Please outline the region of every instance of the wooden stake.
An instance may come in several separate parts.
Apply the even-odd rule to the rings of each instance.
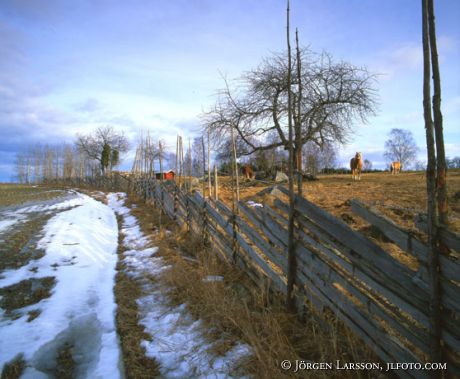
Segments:
[[[160,179],[162,182],[164,178],[163,167],[162,161],[163,155],[163,147],[160,139],[159,141],[159,154],[160,172]]]
[[[218,166],[214,165],[214,189],[215,201],[218,201],[218,172],[217,167]]]
[[[436,186],[435,182],[436,172],[436,159],[434,142],[433,124],[430,101],[430,50],[428,32],[428,7],[427,0],[422,0],[422,31],[423,53],[424,68],[423,75],[423,102],[425,126],[427,146],[427,170],[426,174],[427,190],[427,229],[429,248],[429,258],[428,265],[430,280],[430,344],[430,357],[433,362],[441,362],[441,349],[440,340],[441,336],[440,321],[440,292],[439,269],[438,232],[438,228],[436,216]]]
[[[189,159],[189,192],[193,191],[192,190],[192,158],[191,145],[191,141],[189,137],[189,155],[188,153]]]
[[[203,199],[205,199],[205,188],[206,188],[205,184],[206,166],[206,158],[205,149],[204,138],[202,135],[201,139],[202,145],[202,150],[203,168],[203,178],[202,187],[203,195]]]
[[[437,176],[436,180],[438,215],[439,221],[441,225],[448,225],[448,207],[447,188],[446,177],[447,169],[445,153],[443,130],[443,118],[441,110],[441,83],[438,58],[435,23],[434,9],[433,0],[428,0],[428,22],[429,38],[433,79],[433,96],[432,101],[434,121],[435,138],[437,162]]]
[[[207,133],[208,147],[207,145],[208,163],[208,197],[211,198],[211,170],[210,151],[210,128],[208,127]]]
[[[297,192],[299,196],[302,196],[303,189],[302,170],[302,153],[301,130],[301,112],[302,96],[301,73],[301,58],[299,45],[298,32],[296,27],[296,45],[297,67],[298,94],[297,99],[297,119],[295,124],[296,152],[296,158],[297,184],[298,188]]]
[[[176,152],[175,169],[175,181],[177,185],[177,178],[179,173],[178,168],[179,150],[179,135],[177,135],[176,140]]]
[[[292,110],[291,87],[291,72],[292,70],[291,57],[290,36],[289,25],[289,0],[287,2],[287,39],[288,61],[287,83],[288,99],[288,117],[289,139],[289,203],[290,207],[289,211],[288,234],[288,262],[287,285],[287,309],[294,312],[295,308],[294,287],[296,280],[296,269],[297,269],[295,252],[294,229],[294,219],[295,215],[294,198],[294,163],[293,140]]]

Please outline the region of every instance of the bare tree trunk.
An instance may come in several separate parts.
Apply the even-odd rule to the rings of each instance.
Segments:
[[[206,158],[205,147],[204,138],[203,136],[201,137],[202,149],[203,168],[203,180],[202,185],[203,195],[203,199],[205,199],[205,190],[206,186],[205,184],[206,166]]]
[[[428,0],[428,21],[429,39],[431,55],[431,61],[433,73],[433,95],[432,102],[433,106],[434,124],[436,142],[437,168],[437,191],[438,213],[439,222],[444,225],[448,225],[448,209],[447,194],[446,171],[447,171],[445,153],[443,133],[443,117],[441,111],[441,83],[438,58],[436,38],[435,20],[434,11],[433,0]]]
[[[178,168],[179,150],[179,135],[177,135],[176,142],[176,152],[175,169],[175,175],[176,183],[177,181],[176,177],[177,177],[179,173]]]
[[[233,173],[232,174],[232,183],[233,181],[233,176],[235,176],[236,186],[236,200],[238,203],[240,198],[239,187],[239,182],[238,167],[236,149],[234,130],[232,126],[231,130],[232,148],[232,169]]]
[[[183,142],[182,135],[180,138],[180,166],[181,178],[180,178],[181,180],[183,176],[185,176],[184,158]]]
[[[160,175],[160,180],[162,183],[164,178],[163,167],[163,147],[160,139],[159,141],[159,155]],[[161,205],[160,205],[158,214],[159,216],[159,229],[161,233],[162,217],[162,207],[164,206],[163,199],[163,188],[161,185],[161,192],[160,190],[161,196],[161,197],[159,201]],[[177,154],[176,156],[176,168],[177,166]],[[176,146],[176,152],[177,150],[177,144]],[[176,173],[174,174],[177,174],[177,170]]]
[[[231,163],[231,184],[232,204],[232,213],[235,214],[236,205],[235,196],[235,164],[233,152],[233,128],[232,126],[231,131],[232,146]]]
[[[436,161],[434,144],[433,125],[430,100],[430,50],[428,34],[428,13],[427,0],[422,0],[422,30],[423,52],[424,67],[423,86],[423,104],[427,146],[427,170],[426,174],[427,188],[427,212],[428,216],[427,223],[429,246],[430,301],[430,357],[433,362],[441,362],[441,352],[440,339],[441,335],[440,322],[440,293],[439,270],[439,252],[437,246],[438,238],[436,212],[436,186],[435,182],[436,174]]]
[[[178,154],[179,174],[179,179],[178,183],[179,187],[181,186],[182,168],[182,137],[180,136],[178,136]]]
[[[25,182],[28,184],[32,183],[31,182],[31,164],[32,160],[30,151],[28,151],[26,152],[25,161],[25,172],[26,178]]]
[[[37,145],[34,150],[34,180],[35,184],[39,183],[41,181],[40,178],[40,164],[41,148]]]
[[[289,0],[287,2],[287,39],[288,61],[287,83],[288,97],[288,117],[289,139],[289,205],[288,242],[288,264],[287,287],[287,309],[293,311],[295,308],[294,287],[296,279],[296,259],[295,252],[294,229],[295,206],[294,199],[294,162],[293,139],[292,110],[291,87],[291,74],[292,70],[291,59],[290,34],[289,25]]]
[[[303,189],[302,186],[302,153],[301,130],[301,108],[302,94],[301,71],[301,58],[299,45],[298,32],[296,27],[296,45],[297,67],[298,96],[297,101],[297,119],[295,125],[296,149],[296,160],[297,180],[298,190],[297,192],[299,196],[302,196]]]
[[[152,150],[151,165],[152,177],[155,178],[155,141],[153,141],[152,146]],[[158,140],[158,144],[161,144],[160,140],[159,142]],[[160,153],[161,155],[161,150]]]
[[[210,153],[210,129],[208,126],[207,136],[208,144],[207,148],[208,160],[208,195],[210,199],[211,197],[211,172]]]
[[[191,141],[189,137],[189,140],[189,175],[189,192],[191,192],[192,188],[192,158],[191,145]]]
[[[160,179],[162,182],[164,178],[163,167],[163,147],[160,139],[159,144],[159,155],[160,173]]]

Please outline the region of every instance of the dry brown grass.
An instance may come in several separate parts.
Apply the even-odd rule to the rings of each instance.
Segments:
[[[16,357],[11,361],[5,364],[2,370],[1,374],[0,379],[17,379],[21,376],[23,371],[25,367],[25,362],[22,355],[20,355]]]
[[[4,206],[15,205],[30,201],[49,200],[57,197],[63,195],[64,192],[60,190],[58,191],[45,186],[37,186],[17,184],[0,184],[0,207]]]
[[[374,377],[378,374],[371,372],[334,371],[286,372],[280,368],[280,362],[287,359],[292,361],[301,360],[316,362],[334,362],[338,359],[344,362],[378,362],[375,356],[332,315],[327,316],[329,327],[321,328],[313,312],[302,322],[294,315],[287,313],[282,299],[275,296],[270,296],[267,290],[253,285],[242,271],[220,260],[212,250],[203,246],[200,240],[177,228],[168,220],[159,233],[154,233],[158,228],[158,211],[149,205],[143,205],[131,210],[139,221],[144,233],[154,239],[155,246],[159,246],[159,253],[171,265],[171,269],[164,272],[160,279],[170,289],[168,293],[172,306],[185,303],[193,317],[203,320],[203,334],[211,341],[215,343],[213,349],[217,354],[222,354],[237,342],[243,342],[251,346],[254,355],[245,358],[236,369],[237,375],[244,373],[257,378],[325,377]],[[223,281],[202,281],[209,275],[220,275],[224,277]],[[172,230],[174,233],[165,233],[166,229]]]
[[[73,345],[67,342],[58,350],[56,360],[57,364],[55,370],[55,376],[60,379],[71,379],[75,377],[75,362],[73,356]]]
[[[43,299],[48,298],[51,294],[51,290],[54,286],[56,282],[54,277],[45,277],[41,278],[36,278],[24,280],[21,281],[12,285],[0,288],[0,307],[5,310],[5,314],[9,317],[14,310],[37,303]]]
[[[389,240],[364,220],[352,212],[350,199],[358,199],[366,204],[371,205],[382,214],[423,241],[427,240],[426,235],[416,228],[415,223],[416,215],[426,211],[426,190],[425,175],[421,173],[403,173],[395,175],[385,172],[363,174],[361,181],[352,181],[349,175],[320,175],[316,181],[303,181],[303,196],[310,201],[346,223],[351,228],[366,236],[386,251],[397,260],[413,270],[417,270],[419,265],[416,259],[405,252]],[[447,178],[450,222],[448,227],[455,232],[460,232],[460,170],[450,170]],[[240,191],[241,201],[254,201],[272,205],[274,197],[263,192],[270,185],[255,181],[243,181]],[[230,178],[223,177],[221,181],[220,199],[229,205],[231,204],[231,193]],[[286,204],[288,198],[283,196]]]
[[[426,211],[426,189],[425,174],[416,172],[404,173],[395,176],[386,172],[382,173],[364,173],[360,181],[352,181],[349,175],[319,175],[317,181],[303,181],[303,195],[310,201],[345,221],[354,229],[359,230],[368,226],[365,222],[352,213],[350,200],[356,198],[368,204],[372,204],[384,214],[401,226],[412,229],[414,228],[414,217],[417,213]],[[460,232],[460,170],[450,170],[447,176],[448,196],[450,220],[450,227],[454,230]],[[240,191],[242,201],[254,200],[254,196],[269,185],[260,182],[244,183]],[[221,188],[219,196],[224,202],[231,203],[231,189],[228,178],[224,177],[221,180]]]
[[[0,270],[11,269],[16,269],[27,264],[31,260],[43,257],[44,252],[36,248],[35,243],[38,239],[39,233],[46,223],[55,213],[51,214],[45,215],[31,215],[31,219],[19,223],[14,226],[14,229],[3,234],[0,244]]]
[[[118,333],[120,340],[126,379],[139,379],[156,378],[159,374],[158,365],[154,360],[145,356],[145,349],[140,345],[141,341],[149,339],[149,335],[144,332],[143,328],[139,323],[139,312],[136,300],[142,295],[140,285],[134,280],[124,273],[125,267],[123,260],[123,234],[120,232],[119,236],[117,272],[114,292],[117,305],[116,321]],[[119,229],[121,229],[121,218],[117,216],[118,220]]]

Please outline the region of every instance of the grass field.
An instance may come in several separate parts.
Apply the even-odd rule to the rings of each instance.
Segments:
[[[4,270],[8,268],[18,268],[26,264],[31,259],[38,259],[43,256],[43,252],[35,248],[35,242],[41,237],[40,232],[48,220],[52,217],[55,212],[48,212],[45,215],[40,212],[30,212],[25,216],[21,217],[20,222],[15,223],[14,227],[0,232],[0,270]],[[0,184],[0,222],[5,217],[9,210],[13,211],[20,206],[29,205],[33,206],[45,201],[53,200],[64,194],[64,191],[58,190],[54,190],[44,187],[14,184]]]
[[[45,200],[49,200],[57,197],[62,195],[64,191],[58,190],[54,190],[44,186],[29,185],[13,184],[0,184],[0,208],[6,206],[18,205],[27,202],[31,202]]]
[[[398,224],[407,228],[414,228],[414,219],[416,214],[426,212],[426,181],[424,173],[402,173],[396,176],[386,172],[363,174],[360,181],[352,181],[350,175],[319,175],[317,180],[303,182],[303,196],[312,202],[348,223],[353,228],[359,230],[366,225],[354,216],[351,210],[350,200],[356,198],[374,207]],[[450,224],[451,230],[460,231],[460,170],[451,170],[447,177]],[[253,200],[265,200],[256,195],[269,185],[263,182],[242,180],[239,197],[244,201]],[[231,192],[230,179],[223,177],[221,181],[220,199],[231,204]]]

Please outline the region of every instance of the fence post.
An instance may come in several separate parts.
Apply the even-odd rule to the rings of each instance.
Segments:
[[[215,164],[214,169],[214,189],[215,201],[219,200],[218,199],[218,176],[217,167]]]
[[[203,221],[202,226],[203,244],[204,246],[208,245],[209,241],[208,228],[207,206],[207,203],[205,199],[203,197],[203,208],[202,213]]]
[[[173,215],[174,222],[177,222],[177,210],[178,192],[179,189],[176,184],[174,192],[173,208],[173,212],[174,216]]]
[[[191,232],[191,221],[190,208],[189,201],[189,197],[187,194],[186,199],[186,210],[187,224],[188,232]]]
[[[232,229],[233,233],[232,244],[232,257],[233,263],[236,263],[237,258],[239,254],[239,244],[237,238],[237,225],[236,218],[237,216],[235,212],[233,212],[232,217]]]

